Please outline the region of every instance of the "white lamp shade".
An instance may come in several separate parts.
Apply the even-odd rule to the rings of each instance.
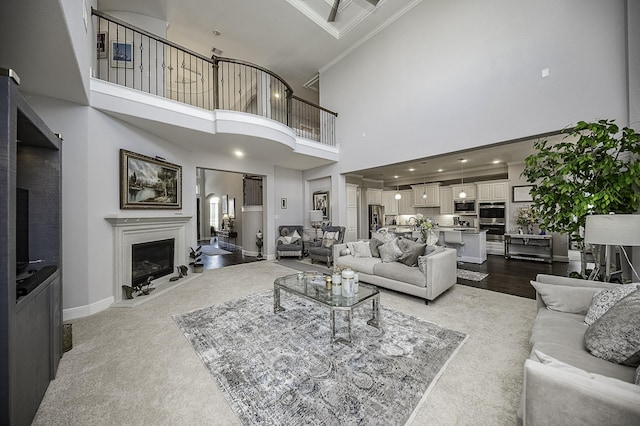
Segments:
[[[322,211],[320,210],[311,210],[309,213],[309,218],[310,222],[314,223],[315,222],[321,222],[323,219]]]
[[[592,244],[626,246],[640,246],[640,214],[615,214],[613,215],[590,215],[586,218],[584,243]]]

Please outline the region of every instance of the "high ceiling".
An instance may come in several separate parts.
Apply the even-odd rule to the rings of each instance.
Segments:
[[[123,11],[137,13],[168,22],[167,35],[168,39],[206,56],[211,56],[213,47],[224,51],[220,56],[244,60],[267,68],[284,78],[293,88],[296,95],[316,102],[318,93],[302,86],[315,78],[320,70],[339,58],[423,0],[380,0],[376,8],[366,0],[342,0],[335,21],[331,23],[326,22],[334,0],[225,0],[98,0],[98,9],[104,12]],[[215,35],[214,30],[221,34]]]

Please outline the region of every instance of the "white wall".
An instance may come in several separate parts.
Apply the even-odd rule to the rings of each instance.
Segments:
[[[627,119],[625,0],[542,0],[534,2],[514,2],[509,0],[459,1],[434,0],[421,3],[336,64],[321,73],[321,105],[339,112],[337,133],[340,144],[339,172],[351,171],[500,142],[560,129],[579,120],[614,118],[625,124]],[[541,79],[541,69],[549,68],[550,76]]]
[[[287,169],[279,167],[275,167],[274,174],[276,188],[275,193],[275,198],[271,201],[274,203],[275,211],[274,221],[276,230],[278,226],[285,225],[300,225],[304,224],[304,210],[302,176],[302,172],[298,170]],[[287,198],[287,208],[283,209],[280,202],[282,198]]]

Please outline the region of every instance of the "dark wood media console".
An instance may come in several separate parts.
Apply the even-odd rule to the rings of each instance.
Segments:
[[[19,77],[10,70],[0,68],[0,170],[2,186],[0,193],[0,221],[3,229],[8,229],[8,233],[0,233],[0,357],[0,424],[23,425],[31,423],[50,382],[55,377],[63,349],[61,243],[61,139],[51,131],[19,93]],[[28,277],[18,296],[17,279],[17,252],[24,254],[26,249],[29,260],[40,260],[35,264],[28,264],[20,277]],[[28,210],[20,212],[22,222],[19,228],[21,235],[17,236],[17,188],[28,194]],[[30,278],[28,273],[30,269],[43,270]],[[17,251],[18,239],[22,247]]]

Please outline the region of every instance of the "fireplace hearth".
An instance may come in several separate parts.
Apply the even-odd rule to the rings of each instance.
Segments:
[[[186,236],[192,232],[187,228],[192,217],[179,214],[168,215],[164,213],[155,214],[150,212],[138,213],[130,213],[106,216],[105,218],[113,227],[114,232],[113,297],[111,306],[118,307],[132,307],[156,297],[176,287],[176,282],[171,282],[170,278],[175,274],[177,266],[187,263],[188,255],[186,249],[190,244],[190,240]],[[142,257],[134,263],[133,249],[135,245],[158,242],[168,240],[173,242],[173,256],[172,265],[164,264],[155,255]],[[133,289],[135,281],[146,286],[146,277],[153,277],[153,293],[145,297],[136,297],[129,300],[125,286]],[[189,280],[190,277],[179,281],[180,285]],[[163,270],[167,271],[162,277],[158,272]]]

